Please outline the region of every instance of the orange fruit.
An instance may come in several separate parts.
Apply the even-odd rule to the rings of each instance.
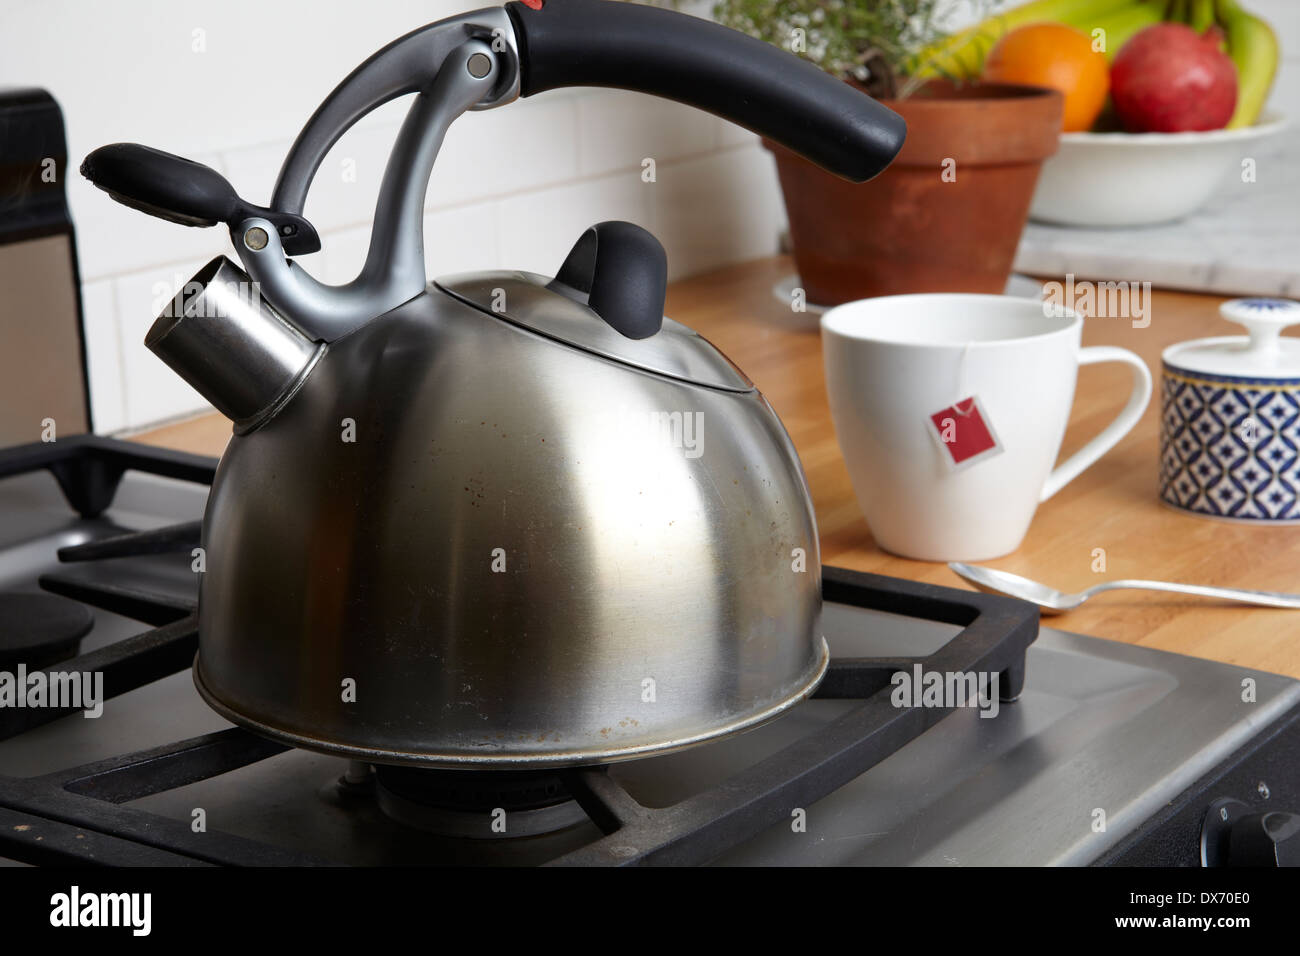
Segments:
[[[987,81],[1054,87],[1064,94],[1064,132],[1085,131],[1092,127],[1105,104],[1109,88],[1109,70],[1104,54],[1093,50],[1090,36],[1070,26],[1056,23],[1035,23],[1014,29],[1001,38],[990,52],[985,62],[982,78]]]

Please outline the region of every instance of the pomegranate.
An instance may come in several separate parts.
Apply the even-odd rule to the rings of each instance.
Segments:
[[[1174,132],[1222,129],[1233,115],[1237,98],[1237,74],[1234,64],[1221,47],[1223,33],[1214,25],[1201,35],[1185,24],[1159,23],[1138,32],[1120,50],[1111,67],[1110,84],[1115,113],[1128,132]]]

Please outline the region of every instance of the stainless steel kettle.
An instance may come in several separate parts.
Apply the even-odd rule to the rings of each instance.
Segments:
[[[421,224],[428,177],[447,127],[458,115],[565,85],[619,86],[672,98],[716,113],[776,139],[843,177],[866,181],[899,151],[906,130],[897,115],[796,57],[706,21],[654,8],[599,0],[526,0],[445,19],[398,39],[356,69],[315,113],[289,153],[267,209],[244,202],[215,170],[135,144],[106,145],[86,158],[82,173],[123,203],[187,225],[226,224],[246,274],[223,256],[202,270],[155,323],[145,343],[236,424],[217,472],[204,519],[197,688],[230,720],[296,746],[382,763],[440,766],[556,766],[604,762],[676,749],[758,724],[811,693],[824,673],[818,538],[806,481],[784,427],[751,382],[706,340],[664,316],[665,251],[649,233],[628,223],[599,223],[580,237],[554,278],[513,271],[462,275],[426,283]],[[408,92],[415,95],[383,179],[367,261],[357,279],[341,288],[322,285],[288,258],[320,247],[303,209],[310,182],[328,149],[361,115]]]

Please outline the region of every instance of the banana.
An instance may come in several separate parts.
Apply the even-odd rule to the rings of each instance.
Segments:
[[[1199,34],[1204,33],[1209,27],[1215,23],[1215,0],[1190,0],[1187,22],[1189,26]]]
[[[1146,28],[1163,21],[1161,3],[1135,3],[1096,18],[1093,22],[1077,22],[1073,25],[1095,38],[1094,30],[1104,30],[1105,49],[1104,53],[1108,62],[1113,62],[1120,49],[1136,34]]]
[[[1030,23],[1043,22],[1056,22],[1074,25],[1095,19],[1107,13],[1140,4],[1160,7],[1164,0],[1035,0],[995,14],[975,25],[929,45],[913,57],[909,74],[918,78],[948,77],[956,79],[976,78],[982,70],[985,58],[998,39],[1011,30]]]
[[[1235,64],[1238,74],[1238,95],[1236,108],[1226,127],[1230,129],[1251,126],[1258,120],[1272,87],[1276,75],[1279,57],[1279,46],[1276,36],[1268,23],[1244,10],[1235,0],[1215,0],[1215,11],[1218,24],[1225,31],[1228,54]]]

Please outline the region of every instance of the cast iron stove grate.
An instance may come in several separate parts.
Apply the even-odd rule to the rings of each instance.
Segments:
[[[739,772],[722,783],[663,809],[643,806],[602,767],[560,771],[567,789],[604,836],[550,862],[569,865],[703,864],[859,776],[953,711],[942,707],[896,707],[891,701],[890,675],[919,663],[927,672],[999,672],[1003,699],[1015,700],[1023,686],[1025,652],[1038,634],[1038,614],[1031,605],[1003,598],[829,567],[822,569],[825,600],[958,626],[963,629],[935,653],[919,658],[834,658],[815,698],[861,701],[832,723]],[[168,865],[318,865],[333,862],[269,844],[219,832],[192,833],[190,824],[123,804],[230,772],[284,752],[287,748],[237,727],[32,778],[0,776],[0,855],[33,864]],[[45,589],[153,625],[153,629],[57,665],[60,669],[103,672],[105,700],[190,667],[197,648],[197,607],[169,596],[47,574],[40,579]],[[70,504],[86,518],[106,510],[123,473],[129,469],[205,484],[213,479],[214,460],[90,435],[0,451],[0,478],[43,468],[53,472]],[[188,550],[200,543],[197,521],[64,548],[58,556],[66,561]],[[0,741],[68,713],[51,708],[0,711]]]

